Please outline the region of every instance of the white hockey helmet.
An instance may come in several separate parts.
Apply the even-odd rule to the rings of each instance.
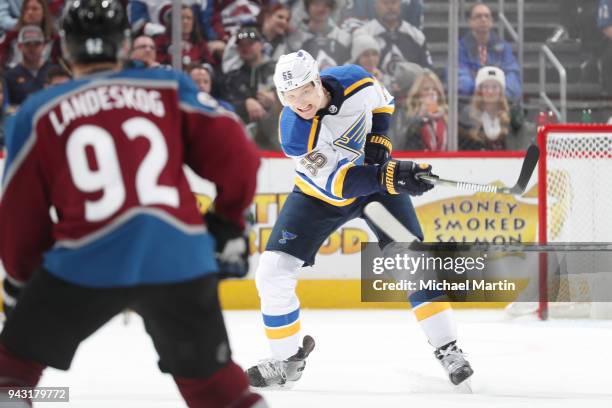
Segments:
[[[282,93],[293,90],[310,83],[314,82],[315,86],[320,85],[319,69],[317,61],[307,52],[302,50],[293,53],[282,55],[279,59],[276,65],[273,79],[279,99],[283,105],[287,105]]]

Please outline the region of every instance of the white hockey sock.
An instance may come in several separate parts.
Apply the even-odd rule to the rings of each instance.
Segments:
[[[256,274],[256,282],[261,302],[261,308],[267,338],[268,336],[273,359],[285,359],[297,353],[300,341],[300,304],[295,292],[297,281],[297,269],[304,263],[296,257],[280,252],[267,251],[262,254]]]
[[[457,330],[455,321],[450,303],[446,302],[425,302],[413,307],[414,313],[430,344],[436,348],[438,348],[457,339]]]

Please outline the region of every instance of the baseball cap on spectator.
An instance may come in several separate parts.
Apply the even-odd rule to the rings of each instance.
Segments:
[[[45,42],[45,38],[43,33],[40,27],[35,25],[26,25],[19,31],[18,38],[18,43],[21,44],[37,42],[41,43]]]
[[[399,91],[406,91],[410,89],[415,81],[420,75],[424,73],[424,69],[418,64],[411,62],[404,61],[396,64],[393,75],[393,83],[397,86]]]
[[[351,62],[357,62],[358,58],[365,52],[369,50],[374,50],[380,53],[379,50],[379,46],[375,38],[368,34],[362,34],[355,37],[352,44],[351,51]]]
[[[236,35],[236,43],[238,44],[244,40],[257,41],[261,41],[262,37],[256,27],[250,26],[246,26],[248,27],[243,27],[239,29]]]
[[[475,81],[475,85],[477,89],[484,81],[492,80],[496,82],[500,85],[503,90],[505,90],[505,75],[503,71],[499,68],[494,66],[486,66],[481,68],[478,72]]]

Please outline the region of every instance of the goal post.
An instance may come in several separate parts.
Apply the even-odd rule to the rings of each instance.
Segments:
[[[540,244],[565,243],[612,243],[612,125],[556,124],[542,127],[538,130],[538,143],[540,150],[540,159],[538,165],[538,237]],[[593,291],[598,283],[586,273],[551,274],[547,255],[543,253],[540,257],[539,282],[539,299],[538,316],[545,320],[548,316],[569,317],[593,317],[595,310],[610,309],[609,304],[594,302]],[[593,265],[570,265],[575,269],[591,270]],[[597,271],[603,267],[596,265]]]

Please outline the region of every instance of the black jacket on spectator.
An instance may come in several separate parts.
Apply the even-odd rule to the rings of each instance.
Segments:
[[[325,33],[315,33],[310,30],[307,23],[303,22],[298,25],[296,30],[288,37],[289,48],[295,51],[302,49],[310,53],[322,69],[332,66],[342,65],[349,60],[350,56],[351,35],[338,27],[330,20]]]
[[[245,100],[248,98],[256,98],[257,92],[262,88],[272,89],[271,81],[273,76],[275,65],[275,61],[267,61],[254,68],[244,65],[238,69],[229,72],[222,76],[223,85],[222,86],[223,91],[222,96],[236,107],[236,112],[246,124],[250,122],[248,114],[245,107]]]
[[[396,64],[401,61],[413,62],[423,67],[431,68],[433,64],[428,48],[425,36],[419,29],[411,25],[407,22],[403,21],[397,30],[391,31],[387,30],[378,20],[374,19],[365,24],[360,28],[354,31],[353,38],[363,33],[371,35],[378,41],[380,48],[381,61],[379,66],[384,74],[393,75]]]
[[[8,103],[11,105],[20,105],[26,99],[28,95],[44,88],[49,68],[53,66],[52,62],[46,61],[38,71],[34,73],[20,64],[8,70],[5,75],[5,79],[8,93]]]

